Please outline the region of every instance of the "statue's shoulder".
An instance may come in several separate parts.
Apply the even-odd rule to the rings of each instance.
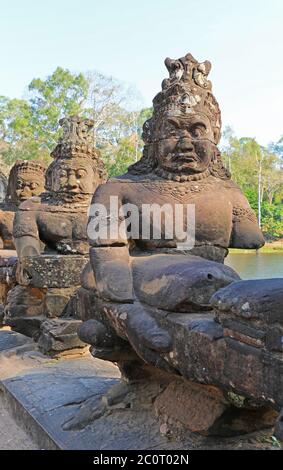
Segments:
[[[147,181],[151,181],[153,178],[151,174],[136,174],[131,172],[127,172],[127,173],[109,179],[108,182],[111,183],[128,184],[133,183],[137,183]]]
[[[138,175],[127,172],[125,174],[109,178],[106,183],[99,185],[95,193],[96,194],[97,193],[108,192],[113,189],[113,190],[117,191],[121,188],[125,189],[126,188],[132,184],[136,184],[141,183],[146,181],[150,181],[150,176],[144,175]]]
[[[222,180],[221,183],[222,187],[229,191],[233,192],[234,193],[242,193],[241,189],[240,188],[237,183],[235,183],[232,179],[228,179],[226,180]]]

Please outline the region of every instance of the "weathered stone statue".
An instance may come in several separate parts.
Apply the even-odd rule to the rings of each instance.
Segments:
[[[222,264],[229,247],[250,249],[262,247],[264,240],[255,216],[239,187],[231,181],[229,173],[224,167],[217,147],[220,137],[221,120],[219,106],[211,91],[211,84],[207,77],[211,66],[209,62],[199,63],[189,54],[179,60],[165,60],[170,77],[162,82],[162,90],[153,100],[153,117],[145,123],[143,135],[145,145],[142,160],[131,166],[125,175],[112,179],[98,188],[93,197],[88,226],[88,234],[91,246],[90,255],[94,278],[86,268],[83,274],[83,287],[94,293],[91,318],[80,327],[79,337],[90,345],[93,356],[117,362],[123,374],[130,382],[124,393],[124,403],[133,403],[130,397],[134,390],[138,393],[137,379],[142,379],[141,394],[153,383],[157,386],[149,391],[149,403],[153,403],[164,432],[174,432],[184,428],[200,432],[227,430],[224,417],[228,417],[234,433],[274,422],[276,412],[270,411],[269,404],[277,411],[282,405],[282,359],[277,353],[265,352],[264,332],[256,324],[236,327],[234,321],[224,328],[221,313],[216,321],[212,296],[241,283],[245,284],[233,270]],[[195,210],[195,243],[192,249],[190,244],[194,217],[185,209],[191,204]],[[153,212],[153,203],[164,209],[158,228]],[[106,400],[99,410],[89,412],[91,416],[99,416],[110,402]],[[66,425],[72,428],[79,425],[79,416]],[[253,408],[253,418],[249,420],[246,407]],[[239,308],[245,310],[249,294]],[[180,205],[183,211],[184,218],[177,217]],[[238,404],[243,410],[236,414]],[[257,341],[262,333],[262,343]],[[231,312],[235,313],[235,308],[231,305]],[[120,402],[123,395],[119,389]],[[221,304],[220,293],[217,302]]]
[[[7,179],[3,172],[2,173],[0,169],[0,203],[4,201],[6,195],[7,187]]]
[[[0,205],[0,249],[14,249],[13,236],[13,223],[14,217],[20,203],[33,196],[37,196],[43,191],[44,185],[44,179],[45,167],[40,163],[32,160],[24,161],[19,160],[15,163],[10,172],[8,182],[7,193],[5,198],[5,202]]]
[[[86,231],[87,219],[87,212],[93,192],[105,178],[104,166],[93,146],[92,131],[93,121],[74,116],[60,120],[63,130],[63,134],[51,155],[54,159],[46,171],[46,192],[21,204],[14,223],[14,238],[19,260],[17,271],[18,286],[10,292],[5,310],[5,322],[18,331],[36,338],[41,334],[40,344],[47,351],[52,348],[53,336],[66,334],[70,340],[68,347],[73,348],[72,341],[78,342],[77,334],[73,332],[75,326],[57,318],[62,316],[70,297],[80,284],[80,274],[88,259],[89,250]],[[50,320],[42,324],[46,318],[56,318],[55,322]],[[62,349],[69,349],[61,340]]]
[[[44,177],[45,169],[43,165],[36,161],[22,161],[18,160],[14,165],[11,170],[9,175],[8,184],[6,184],[6,177],[0,172],[0,202],[1,200],[1,194],[5,194],[5,199],[0,205],[0,325],[2,321],[3,311],[3,305],[6,299],[7,293],[15,281],[15,265],[17,261],[12,232],[13,232],[13,223],[15,214],[18,209],[19,204],[28,198],[39,194],[43,191],[44,185]]]

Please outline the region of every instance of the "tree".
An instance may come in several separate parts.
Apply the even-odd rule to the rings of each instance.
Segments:
[[[101,143],[101,154],[106,164],[109,176],[113,176],[121,174],[127,170],[128,166],[141,158],[143,147],[143,142],[141,137],[142,133],[142,125],[147,118],[151,116],[152,112],[152,108],[146,108],[136,112],[127,112],[123,115],[121,114],[112,137],[116,138],[108,139]]]
[[[37,78],[33,79],[29,85],[26,100],[11,100],[5,97],[0,97],[0,152],[3,160],[10,165],[17,159],[33,159],[37,158],[50,161],[50,153],[57,141],[61,131],[58,122],[61,117],[76,114],[94,119],[94,142],[103,153],[104,149],[110,143],[115,147],[113,153],[117,154],[116,147],[120,141],[125,143],[125,138],[136,136],[135,144],[132,150],[133,158],[137,158],[139,153],[138,128],[137,118],[140,112],[126,110],[128,104],[139,107],[137,94],[127,86],[112,77],[108,77],[98,72],[78,73],[71,73],[68,69],[58,68],[45,79]]]
[[[282,170],[283,168],[283,135],[279,140],[278,142],[274,143],[274,142],[269,145],[269,149],[270,151],[278,156],[280,160],[280,165]]]
[[[273,151],[275,147],[270,147],[266,148],[261,146],[252,138],[236,138],[231,128],[226,128],[224,132],[223,158],[227,166],[229,166],[233,178],[239,185],[246,195],[252,207],[257,213],[259,222],[266,236],[274,238],[281,236],[283,228],[283,213],[282,209],[283,191],[283,175],[280,163],[280,155]]]
[[[39,78],[32,80],[28,88],[29,92],[28,101],[31,112],[31,119],[30,124],[34,139],[41,145],[51,150],[57,142],[60,131],[58,124],[59,119],[65,116],[87,113],[89,112],[84,108],[88,97],[89,85],[87,78],[82,73],[76,74],[71,73],[69,70],[58,67],[53,73],[44,80]]]

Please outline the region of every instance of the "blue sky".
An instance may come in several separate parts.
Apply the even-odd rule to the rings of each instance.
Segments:
[[[134,85],[142,94],[145,106],[149,106],[153,97],[160,89],[161,80],[168,75],[163,62],[166,56],[177,58],[190,52],[200,61],[207,59],[212,62],[212,71],[210,75],[215,95],[221,107],[223,124],[232,124],[237,135],[256,137],[262,145],[283,135],[283,0],[277,0],[130,0],[48,0],[44,2],[32,0],[0,0],[0,33],[1,55],[0,94],[12,97],[22,97],[31,78],[47,76],[59,65],[76,72],[96,69]]]

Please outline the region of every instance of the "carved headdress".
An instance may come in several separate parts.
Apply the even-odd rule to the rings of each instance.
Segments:
[[[221,117],[219,106],[211,90],[212,86],[210,81],[207,78],[211,68],[211,63],[207,61],[200,63],[189,53],[186,56],[176,60],[165,58],[165,64],[169,72],[169,78],[162,81],[162,90],[153,100],[154,113],[152,122],[153,130],[158,121],[164,117],[182,117],[186,118],[187,115],[196,113],[205,115],[211,123],[213,129],[215,145],[220,141]]]
[[[176,60],[168,58],[165,59],[165,64],[169,74],[169,78],[163,80],[162,85],[162,90],[157,94],[153,100],[153,116],[144,123],[142,137],[145,144],[143,156],[140,161],[130,167],[130,172],[141,173],[154,168],[154,154],[155,150],[154,143],[165,137],[160,132],[163,120],[172,118],[185,119],[194,114],[203,115],[209,120],[213,133],[213,144],[218,145],[221,135],[221,114],[219,106],[212,92],[212,84],[208,79],[208,75],[211,69],[211,64],[209,61],[199,62],[190,54]],[[228,177],[228,173],[224,168],[219,154],[216,158],[218,169],[223,173],[223,177]]]
[[[102,182],[106,180],[106,172],[102,160],[100,159],[98,151],[94,147],[94,142],[92,130],[95,122],[91,119],[87,119],[77,116],[71,116],[60,119],[59,124],[62,126],[63,132],[55,148],[50,155],[55,159],[49,166],[46,172],[46,189],[51,192],[52,188],[52,172],[60,165],[60,161],[73,159],[79,161],[86,160],[90,162],[94,171]]]
[[[65,117],[59,120],[59,123],[62,128],[63,132],[55,148],[51,153],[51,156],[55,159],[84,158],[94,159],[97,158],[97,153],[94,147],[92,130],[94,125],[94,121],[90,119],[86,119],[76,116],[71,116],[69,117]]]

